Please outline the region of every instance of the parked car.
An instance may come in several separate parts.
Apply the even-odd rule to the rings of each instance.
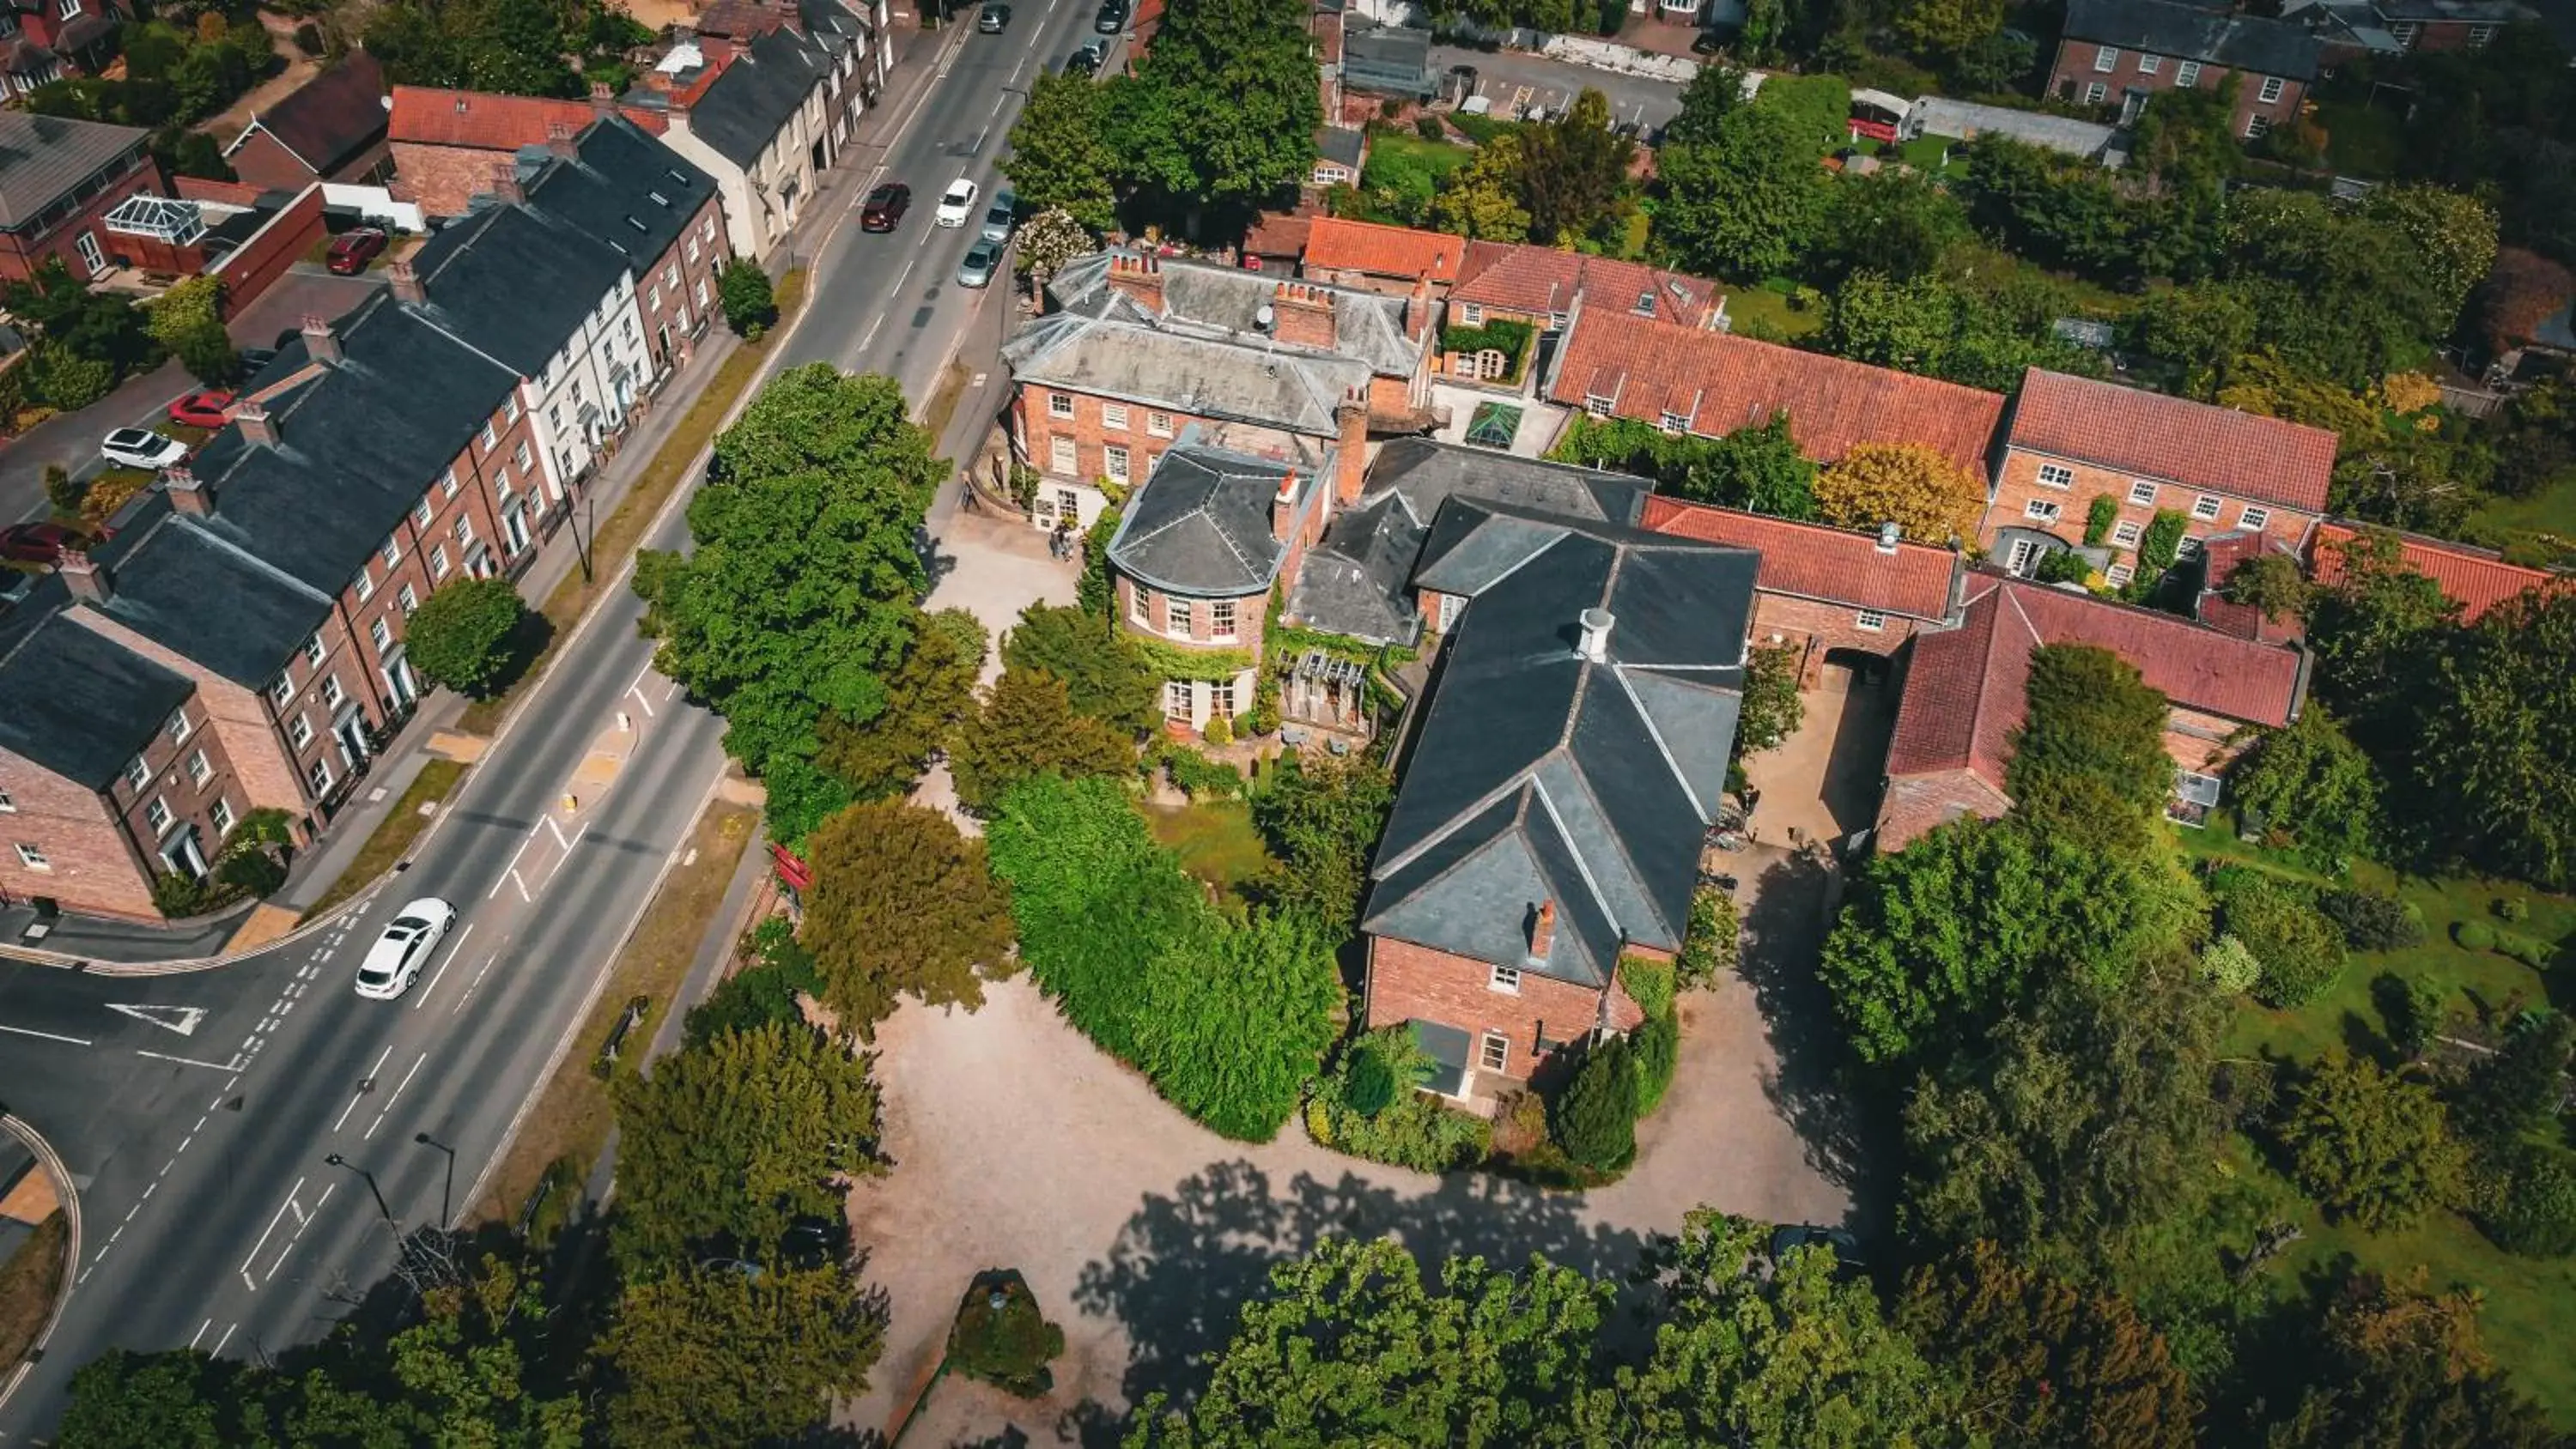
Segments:
[[[1125,27],[1129,13],[1126,0],[1103,0],[1095,17],[1095,30],[1102,35],[1115,35]]]
[[[369,261],[384,251],[390,240],[381,229],[361,227],[341,234],[332,244],[327,254],[326,263],[329,272],[340,275],[356,275],[364,271]]]
[[[255,378],[266,370],[277,358],[280,349],[274,347],[246,347],[238,351],[246,376]]]
[[[221,428],[227,420],[227,411],[236,396],[230,390],[210,389],[192,392],[174,400],[168,407],[168,416],[173,423],[212,430]]]
[[[1008,240],[1016,225],[1016,192],[1005,185],[991,196],[983,221],[980,235],[985,239],[1000,243]]]
[[[900,183],[882,183],[869,192],[863,204],[862,229],[870,232],[892,232],[908,209],[911,194],[908,185]]]
[[[1000,3],[987,3],[980,9],[977,25],[979,32],[986,34],[1002,34],[1006,29],[1011,16],[1010,6]]]
[[[81,535],[63,525],[47,522],[33,522],[10,525],[0,529],[0,559],[45,564],[55,563],[67,549],[81,541]]]
[[[1076,49],[1065,62],[1065,74],[1096,75],[1105,61],[1106,43],[1095,39]]]
[[[998,268],[1004,249],[1004,242],[985,237],[979,239],[973,244],[961,263],[957,276],[958,285],[969,288],[983,288],[990,284]]]
[[[934,223],[941,228],[962,228],[973,214],[979,192],[976,184],[966,178],[961,177],[954,181],[941,198],[934,215]]]
[[[102,442],[100,453],[108,461],[121,466],[156,471],[179,463],[188,456],[188,448],[177,440],[142,428],[120,428],[110,432]]]
[[[1703,29],[1694,39],[1690,47],[1691,52],[1695,55],[1705,56],[1718,54],[1724,49],[1730,37],[1723,32]]]
[[[419,898],[407,904],[368,951],[358,970],[356,993],[370,1000],[394,1000],[409,989],[455,922],[457,912],[451,904],[436,898]]]

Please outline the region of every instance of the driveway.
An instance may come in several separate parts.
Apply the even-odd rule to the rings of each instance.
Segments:
[[[1269,1145],[1231,1143],[1195,1126],[1063,1023],[1025,977],[991,988],[979,1012],[905,1005],[877,1034],[890,1173],[853,1191],[849,1214],[871,1278],[891,1296],[889,1349],[850,1422],[879,1429],[935,1368],[957,1300],[978,1270],[1017,1267],[1069,1340],[1050,1397],[1024,1403],[958,1377],[942,1381],[908,1436],[917,1446],[983,1442],[1014,1428],[1038,1442],[1069,1442],[1145,1395],[1192,1383],[1191,1357],[1220,1347],[1271,1264],[1331,1234],[1397,1237],[1429,1262],[1467,1252],[1516,1263],[1534,1252],[1600,1274],[1628,1268],[1651,1233],[1675,1229],[1687,1209],[1704,1203],[1770,1221],[1841,1222],[1850,1202],[1835,1175],[1848,1154],[1802,1040],[1765,1020],[1812,972],[1804,962],[1760,966],[1685,999],[1682,1065],[1662,1110],[1640,1128],[1640,1165],[1622,1182],[1593,1194],[1551,1193],[1482,1173],[1433,1177],[1338,1156],[1312,1144],[1295,1125]],[[1818,881],[1786,866],[1748,882],[1751,930],[1761,953],[1813,951]]]
[[[1801,692],[1804,714],[1800,728],[1779,746],[1745,761],[1747,781],[1761,793],[1754,823],[1759,840],[1796,844],[1803,839],[1836,842],[1874,826],[1899,697],[1892,670],[1881,670],[1873,683],[1840,664],[1826,663],[1815,686]]]

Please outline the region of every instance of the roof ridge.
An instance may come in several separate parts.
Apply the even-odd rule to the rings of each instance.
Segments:
[[[1579,877],[1604,917],[1619,934],[1624,944],[1628,934],[1620,921],[1618,912],[1607,899],[1603,887],[1556,806],[1544,780],[1533,773],[1530,780],[1531,791],[1565,846]],[[1582,771],[1568,756],[1568,763],[1581,788],[1605,821],[1611,817],[1592,790]],[[1620,832],[1614,828],[1608,833],[1632,880],[1643,881],[1619,840]],[[1638,894],[1652,903],[1651,893],[1641,889]]]
[[[1420,840],[1393,856],[1376,862],[1370,873],[1372,879],[1381,879],[1404,869],[1432,848],[1455,834],[1466,825],[1501,803],[1514,791],[1533,782],[1534,763],[1508,776],[1483,795],[1458,810]],[[1444,877],[1484,848],[1480,847],[1430,879],[1435,881]]]
[[[1714,812],[1700,800],[1665,739],[1660,725],[1635,689],[1625,666],[1615,665],[1609,668],[1625,695],[1636,708],[1656,751],[1671,772],[1684,797],[1690,801],[1695,813],[1704,821],[1714,818]]]
[[[166,525],[177,527],[193,536],[200,537],[299,593],[326,604],[335,602],[334,596],[310,585],[246,548],[197,523],[174,509],[166,518]]]

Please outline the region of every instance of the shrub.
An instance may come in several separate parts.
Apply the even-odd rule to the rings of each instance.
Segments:
[[[1703,884],[1695,892],[1686,936],[1675,963],[1678,988],[1689,989],[1708,984],[1720,970],[1735,969],[1741,958],[1741,928],[1736,903],[1728,892],[1713,884]]]
[[[2576,1253],[2576,1166],[2565,1151],[2526,1142],[2515,1146],[2487,1170],[2475,1216],[2485,1234],[2506,1251],[2533,1257],[2561,1257]]]
[[[2105,543],[2117,521],[2121,503],[2115,495],[2104,493],[2095,496],[2088,505],[2083,540],[2086,547],[2098,547]]]
[[[782,915],[763,920],[745,942],[753,961],[722,980],[701,1004],[691,1009],[683,1020],[684,1044],[694,1050],[726,1032],[751,1031],[770,1024],[803,1021],[798,994],[819,996],[823,985],[813,955],[795,940],[792,924]]]
[[[287,868],[266,851],[254,848],[230,854],[219,861],[214,870],[215,879],[223,885],[235,888],[250,896],[265,897],[285,884]]]
[[[1482,1162],[1491,1149],[1491,1125],[1483,1118],[1452,1109],[1416,1089],[1427,1081],[1434,1065],[1418,1045],[1409,1026],[1399,1025],[1367,1034],[1351,1044],[1335,1068],[1318,1083],[1304,1113],[1310,1135],[1321,1145],[1365,1159],[1434,1174]],[[1376,1089],[1357,1080],[1366,1061],[1384,1065],[1389,1096],[1371,1113],[1360,1109]]]
[[[2239,938],[2262,965],[2262,976],[2252,990],[2257,999],[2274,1008],[2293,1008],[2314,999],[2336,980],[2346,961],[2342,933],[2292,887],[2263,878],[2241,884],[2226,895],[2221,910],[2222,930]]]
[[[2334,889],[2320,894],[2317,910],[2337,925],[2350,949],[2373,951],[2404,949],[2421,944],[2426,933],[2420,911],[2390,893],[2363,889]]]
[[[2498,930],[2494,934],[2494,950],[2535,969],[2546,969],[2551,963],[2555,951],[2549,943],[2518,932]]]
[[[58,513],[77,517],[89,491],[89,480],[75,477],[62,464],[46,464],[43,474],[43,485],[47,498]]]
[[[757,340],[776,322],[778,314],[770,279],[756,261],[739,257],[723,266],[718,275],[719,299],[729,327],[745,340]]]
[[[1648,1019],[1672,1015],[1678,987],[1676,967],[1638,957],[1625,957],[1619,963],[1619,980],[1629,996]]]
[[[186,369],[201,382],[210,386],[229,386],[239,382],[246,373],[246,367],[222,324],[210,322],[181,334],[172,344],[173,352]]]
[[[948,1361],[956,1370],[1021,1398],[1036,1398],[1054,1386],[1048,1362],[1063,1353],[1066,1339],[1060,1327],[1047,1321],[1021,1275],[1015,1271],[996,1271],[979,1274],[960,1303],[948,1343]]]
[[[527,612],[514,586],[507,578],[460,579],[436,590],[414,612],[405,632],[406,655],[424,677],[471,697],[485,697],[501,683],[510,661],[509,640]]]
[[[2457,923],[2453,929],[2453,938],[2461,948],[2472,951],[2488,951],[2494,949],[2497,938],[2494,929],[2482,922],[2471,920]]]
[[[1636,1060],[1627,1043],[1613,1039],[1587,1052],[1569,1084],[1551,1105],[1550,1128],[1554,1140],[1578,1166],[1605,1173],[1623,1172],[1635,1159],[1635,1127],[1640,1097]]]
[[[2337,1048],[2321,1059],[2300,1085],[2281,1130],[2295,1179],[2308,1195],[2331,1213],[2376,1231],[2405,1227],[2428,1208],[2456,1201],[2462,1181],[2465,1157],[2448,1131],[2443,1107],[2427,1087],[2386,1072],[2368,1057],[2354,1057]]]
[[[2262,964],[2240,938],[2231,934],[2223,934],[2203,949],[2200,965],[2201,973],[2220,991],[2230,995],[2241,995],[2255,985],[2262,975]]]
[[[2143,531],[2139,548],[2140,578],[2151,578],[2171,566],[2177,556],[2178,546],[2187,529],[2188,519],[2181,512],[2159,509]]]
[[[293,32],[292,39],[298,50],[308,57],[318,57],[323,53],[324,43],[318,25],[308,21],[297,26]]]
[[[1240,770],[1230,763],[1213,760],[1183,745],[1167,743],[1156,754],[1173,785],[1195,800],[1240,798],[1245,792],[1246,782]]]
[[[2529,917],[2529,905],[2528,900],[2520,897],[2501,897],[2494,902],[2492,909],[2499,918],[2508,922],[2520,923]]]
[[[1394,1101],[1396,1093],[1395,1071],[1386,1054],[1372,1043],[1364,1042],[1353,1049],[1344,1083],[1344,1101],[1349,1108],[1363,1117],[1374,1118]]]
[[[1222,747],[1233,743],[1234,736],[1229,717],[1220,714],[1212,715],[1202,733],[1205,743],[1213,747]]]
[[[1425,114],[1417,118],[1416,124],[1417,133],[1425,139],[1438,141],[1446,139],[1446,128],[1438,116],[1430,114]]]
[[[114,387],[118,376],[113,362],[81,356],[66,346],[48,341],[36,343],[25,367],[30,388],[38,398],[59,411],[70,412],[90,406],[104,398]]]
[[[2497,1049],[2476,1063],[2458,1095],[2457,1106],[2464,1132],[2492,1144],[2503,1144],[2544,1127],[2559,1114],[2571,1049],[2576,1046],[2576,1023],[2563,1013],[2545,1011],[2526,1014],[2517,1020]]]
[[[1632,1036],[1632,1049],[1636,1059],[1636,1112],[1641,1117],[1654,1112],[1670,1086],[1678,1063],[1679,1031],[1677,1014],[1668,1013],[1648,1018]]]
[[[2384,973],[2372,982],[2372,994],[2392,1045],[2410,1060],[2423,1054],[2443,1023],[2447,997],[2440,985],[2423,979]]]

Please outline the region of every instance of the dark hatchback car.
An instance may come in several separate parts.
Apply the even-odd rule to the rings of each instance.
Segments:
[[[1067,60],[1064,67],[1065,73],[1088,76],[1096,75],[1102,64],[1105,56],[1105,45],[1099,41],[1092,41],[1075,50]]]
[[[1095,17],[1095,30],[1103,35],[1114,34],[1124,28],[1129,12],[1126,0],[1103,0]]]
[[[861,221],[863,230],[871,232],[892,232],[908,209],[911,195],[908,185],[897,183],[884,183],[869,192],[864,202]]]
[[[980,9],[977,25],[979,32],[986,34],[1003,34],[1011,17],[1011,10],[1007,4],[987,3]]]

